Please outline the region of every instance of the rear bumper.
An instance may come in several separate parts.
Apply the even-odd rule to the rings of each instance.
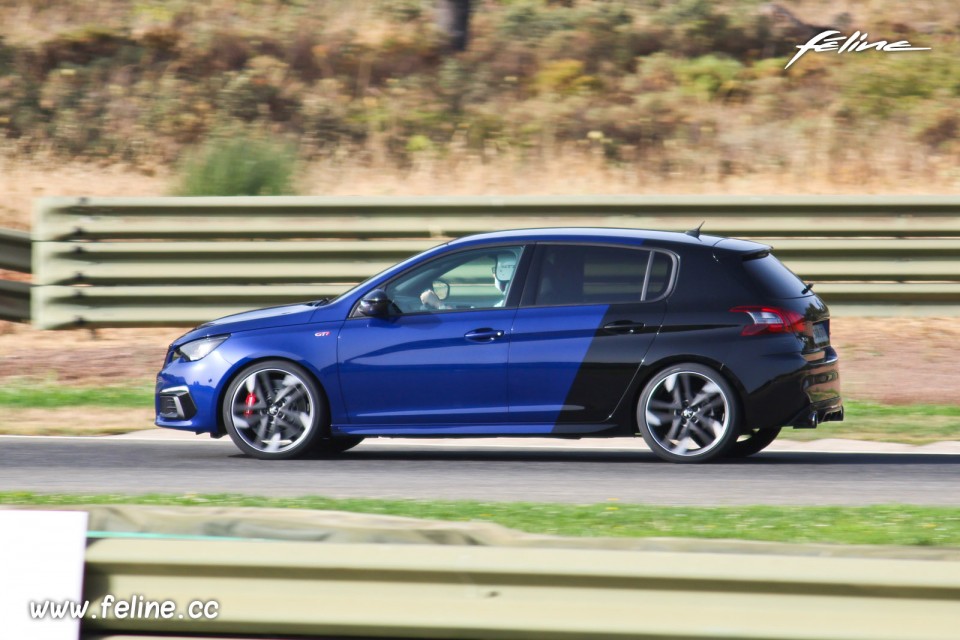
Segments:
[[[799,428],[814,428],[819,423],[843,419],[843,408],[840,390],[839,360],[835,349],[828,347],[820,359],[812,360],[800,353],[786,354],[769,354],[762,357],[765,366],[758,368],[763,374],[772,375],[752,389],[746,388],[744,425],[751,428],[769,428],[781,426],[791,426]]]

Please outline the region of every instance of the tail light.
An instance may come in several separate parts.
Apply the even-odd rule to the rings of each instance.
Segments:
[[[755,306],[739,306],[729,310],[732,312],[745,313],[751,318],[752,323],[745,326],[740,333],[745,336],[776,333],[792,333],[797,334],[806,333],[808,328],[804,315],[794,311],[777,307]]]

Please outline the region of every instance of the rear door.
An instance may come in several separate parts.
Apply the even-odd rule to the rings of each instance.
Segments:
[[[507,382],[512,423],[539,423],[547,433],[563,423],[600,423],[614,412],[657,334],[666,310],[665,300],[675,268],[675,258],[669,253],[619,245],[538,244],[512,331]]]

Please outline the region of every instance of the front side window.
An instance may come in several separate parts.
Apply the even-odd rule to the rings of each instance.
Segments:
[[[524,296],[524,306],[546,306],[635,303],[660,297],[668,286],[673,263],[670,257],[658,252],[622,247],[579,245],[542,245],[537,253],[536,264],[531,274],[532,293]]]
[[[493,308],[505,306],[514,282],[523,246],[499,246],[464,251],[430,261],[403,274],[385,286],[386,294],[403,314]]]

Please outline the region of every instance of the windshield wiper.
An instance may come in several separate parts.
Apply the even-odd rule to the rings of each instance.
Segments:
[[[326,297],[307,303],[311,306],[319,307],[328,303],[331,301],[331,297]]]
[[[805,294],[813,289],[814,285],[814,283],[810,282],[812,283],[805,283],[805,288],[801,291],[801,295]]]

